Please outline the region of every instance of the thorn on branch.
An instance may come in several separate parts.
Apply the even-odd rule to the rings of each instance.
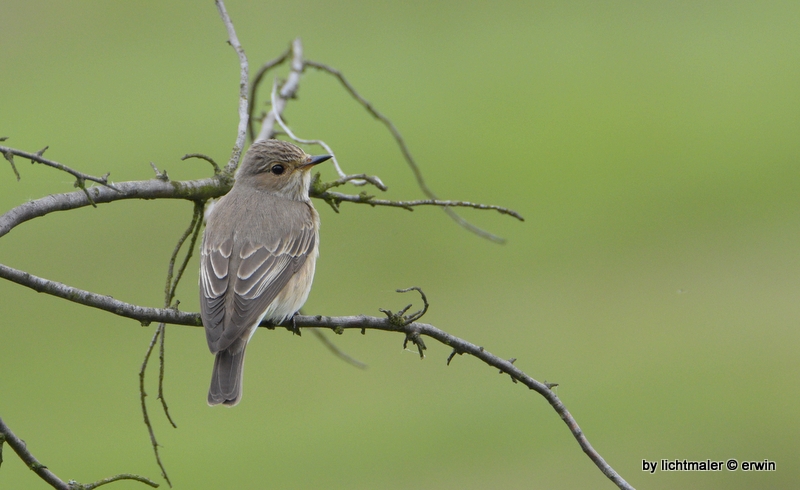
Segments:
[[[403,343],[403,349],[406,349],[409,341],[416,345],[420,356],[420,359],[424,359],[424,352],[427,348],[419,333],[415,331],[407,333]]]
[[[91,196],[85,185],[85,178],[81,176],[76,178],[76,182],[74,183],[74,187],[79,188],[83,191],[87,198],[90,204],[95,208],[98,208],[94,200]]]
[[[543,383],[548,389],[552,390],[552,388],[559,386],[559,383],[550,383],[545,380]]]
[[[509,373],[508,373],[513,383],[518,383],[517,379]],[[509,363],[514,364],[514,362],[518,359],[514,358],[507,359]],[[499,369],[499,374],[503,374],[506,372],[501,369],[500,371]]]
[[[160,172],[156,166],[153,162],[150,162],[150,167],[154,170],[156,177],[156,179],[160,180],[164,182],[169,182],[169,178],[167,174],[167,171]]]
[[[15,165],[13,158],[13,154],[9,151],[4,151],[3,154],[5,158],[10,164],[13,171],[17,179],[17,181],[21,181],[21,177]]]
[[[49,147],[50,146],[45,146],[45,147],[35,153],[37,156],[42,157],[44,153]]]
[[[450,363],[455,356],[456,355],[462,355],[464,352],[455,348],[454,348],[450,355],[448,356],[447,360],[447,364],[449,367]]]

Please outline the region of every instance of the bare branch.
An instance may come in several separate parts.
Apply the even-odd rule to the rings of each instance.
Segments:
[[[204,201],[195,201],[191,223],[179,239],[174,249],[169,261],[165,291],[165,302],[164,306],[168,307],[172,304],[177,286],[187,266],[197,240],[202,224],[202,220],[204,205]],[[187,239],[190,235],[192,236],[189,248],[173,282],[173,278],[174,266],[177,259],[177,255]]]
[[[276,123],[276,118],[280,118],[284,110],[288,100],[295,97],[299,86],[300,77],[303,70],[303,49],[301,41],[298,37],[292,42],[291,49],[291,68],[287,80],[283,83],[278,91],[278,96],[272,100],[272,105],[266,117],[263,119],[261,129],[254,141],[259,141],[269,139],[275,137],[275,132],[274,127]]]
[[[235,50],[238,56],[240,64],[239,121],[236,141],[229,161],[225,168],[226,173],[232,175],[237,167],[244,147],[248,123],[248,87],[249,79],[247,58],[237,36],[232,22],[227,12],[223,0],[216,0],[216,5],[228,32],[228,42]]]
[[[405,333],[406,341],[412,340],[422,352],[424,344],[418,342],[419,336],[425,335],[453,348],[454,352],[448,359],[448,364],[454,355],[467,353],[500,370],[545,397],[567,425],[583,450],[605,475],[622,488],[633,488],[612,469],[590,444],[575,420],[557,396],[549,388],[555,384],[541,383],[528,376],[510,362],[494,355],[484,349],[429,325],[413,321],[409,323],[398,321],[395,313],[384,318],[370,317],[364,315],[341,317],[309,316],[297,315],[283,326],[290,330],[297,328],[329,328],[338,333],[346,329],[370,329]],[[150,308],[133,305],[108,297],[91,293],[40,278],[0,265],[0,277],[4,277],[42,292],[47,292],[76,302],[108,311],[118,315],[138,320],[144,324],[154,321],[198,327],[202,326],[199,313],[183,313],[170,308],[164,309]],[[264,322],[261,327],[274,328],[272,324]],[[15,273],[9,275],[9,269]],[[155,336],[150,345],[155,343]]]
[[[3,421],[0,417],[0,435],[25,464],[30,469],[51,486],[60,490],[70,490],[68,485],[52,472],[43,464],[38,461],[28,449],[24,441],[17,437]]]
[[[256,136],[253,123],[254,121],[254,117],[253,113],[256,107],[257,93],[258,88],[267,72],[275,67],[280,65],[286,61],[292,52],[292,47],[290,46],[282,55],[275,59],[268,62],[261,66],[253,80],[250,88],[248,130],[251,141],[256,141]]]
[[[117,190],[114,185],[108,182],[108,178],[109,174],[99,177],[92,176],[78,171],[57,162],[47,159],[42,156],[47,147],[35,153],[31,153],[8,147],[0,146],[0,153],[3,153],[8,160],[13,164],[11,156],[16,155],[36,163],[40,163],[65,172],[75,177],[77,182],[82,182],[89,181],[97,183],[115,190]],[[19,181],[19,174],[15,171]]]
[[[392,121],[374,108],[371,103],[361,96],[339,70],[322,63],[306,60],[304,65],[326,72],[336,77],[353,98],[357,100],[371,115],[383,123],[392,134],[400,149],[407,163],[413,172],[419,186],[423,193],[432,200],[438,200],[437,196],[427,185],[418,166],[401,134]],[[471,224],[448,207],[443,207],[445,212],[462,227],[482,237],[498,243],[505,243],[504,239]]]
[[[148,325],[152,322],[160,322],[173,324],[197,326],[202,326],[199,314],[182,312],[174,309],[165,309],[145,307],[129,304],[111,297],[86,291],[57,282],[38,277],[28,273],[0,264],[0,277],[30,288],[41,293],[45,293],[83,305],[103,310],[120,316],[137,320],[144,326]]]
[[[344,317],[327,317],[319,316],[295,316],[293,322],[296,327],[330,328],[335,331],[342,331],[346,329],[358,329],[363,331],[369,329],[405,333],[407,338],[422,335],[427,336],[453,348],[455,353],[471,355],[509,375],[513,379],[542,395],[551,405],[565,423],[585,453],[605,475],[621,489],[633,489],[600,455],[589,442],[582,430],[564,404],[550,388],[555,384],[539,382],[526,374],[512,363],[493,354],[483,348],[447,333],[431,325],[417,322],[406,324],[394,322],[389,318],[380,318],[361,315]]]
[[[346,175],[334,181],[328,182],[319,182],[318,179],[314,182],[311,183],[315,193],[319,194],[332,188],[340,186],[352,181],[357,180],[364,181],[364,183],[370,183],[382,191],[388,190],[388,187],[383,183],[379,177],[365,174],[355,174],[351,175]],[[315,174],[316,176],[320,174]]]
[[[81,484],[74,481],[64,482],[44,465],[38,461],[28,449],[26,443],[14,434],[0,417],[0,450],[2,447],[2,443],[6,442],[27,466],[52,487],[59,490],[91,490],[101,485],[115,481],[126,479],[139,481],[156,488],[160,485],[144,477],[131,474],[122,474],[107,478],[94,483],[86,484]]]
[[[162,476],[171,488],[172,486],[169,477],[159,455],[158,445],[152,425],[147,411],[145,398],[147,396],[144,385],[146,368],[151,354],[159,336],[163,333],[163,322],[157,329],[148,347],[142,364],[139,373],[139,380],[140,400],[144,423],[148,430],[152,447],[155,455],[156,461],[161,471]]]
[[[341,332],[346,329],[375,330],[405,333],[407,339],[416,342],[421,351],[425,346],[415,341],[423,334],[453,348],[454,353],[471,355],[492,366],[545,397],[569,428],[583,450],[601,471],[620,488],[633,488],[609,466],[591,445],[570,413],[551,389],[552,383],[545,384],[534,379],[508,361],[492,354],[483,348],[447,333],[431,325],[418,322],[407,322],[397,321],[391,314],[386,318],[369,317],[364,315],[339,317],[297,315],[283,326],[288,329],[297,328],[329,328],[336,332]],[[199,313],[183,313],[179,315],[171,315],[176,311],[169,309],[144,308],[123,303],[115,314],[133,318],[136,312],[141,316],[143,311],[147,310],[147,317],[152,321],[169,317],[174,318],[169,323],[191,326],[202,326]],[[265,322],[260,326],[273,329],[275,325]],[[155,337],[150,346],[155,344]]]
[[[523,222],[524,218],[516,211],[503,207],[465,201],[437,200],[431,199],[425,200],[403,201],[396,201],[377,199],[365,193],[357,195],[344,194],[336,192],[324,191],[320,193],[315,192],[312,196],[326,201],[337,210],[339,203],[344,202],[359,203],[368,204],[372,206],[380,206],[397,207],[410,210],[418,206],[434,206],[441,207],[446,209],[452,207],[465,207],[484,210],[494,210],[502,214],[511,216]]]
[[[135,480],[146,484],[154,488],[159,488],[158,484],[146,478],[132,474],[121,474],[109,477],[90,484],[81,485],[80,489],[72,489],[75,490],[92,490],[100,486],[117,481],[124,480]]]
[[[158,179],[142,181],[131,181],[114,184],[116,191],[106,187],[91,187],[86,190],[95,203],[107,203],[119,200],[132,199],[172,199],[205,200],[222,196],[230,190],[232,183],[230,179],[222,175],[216,177],[189,181],[172,181],[168,182]],[[9,232],[13,227],[31,219],[43,216],[51,212],[74,209],[91,205],[88,197],[82,192],[77,191],[69,193],[56,194],[21,204],[0,216],[0,237]]]

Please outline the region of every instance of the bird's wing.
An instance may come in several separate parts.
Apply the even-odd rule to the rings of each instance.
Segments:
[[[231,237],[216,245],[202,243],[200,283],[201,289],[201,313],[205,327],[209,348],[215,353],[227,348],[238,338],[245,334],[259,319],[296,272],[301,268],[309,254],[314,250],[316,238],[312,220],[308,220],[302,226],[284,234],[272,243],[254,243],[251,239],[237,245]],[[235,270],[235,275],[230,274]]]

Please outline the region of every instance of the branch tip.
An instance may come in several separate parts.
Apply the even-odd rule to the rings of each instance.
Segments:
[[[204,160],[211,164],[214,170],[214,175],[219,175],[221,172],[221,170],[217,163],[210,157],[206,155],[199,153],[192,153],[190,154],[186,154],[181,158],[182,162],[190,158],[196,158]]]

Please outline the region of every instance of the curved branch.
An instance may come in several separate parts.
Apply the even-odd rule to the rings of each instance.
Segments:
[[[114,185],[108,183],[108,178],[109,174],[99,177],[95,177],[78,171],[52,160],[47,159],[42,156],[49,147],[47,146],[35,153],[32,153],[4,146],[0,146],[0,151],[13,166],[13,160],[12,156],[19,156],[33,162],[42,164],[65,172],[73,176],[79,181],[92,181],[114,189]],[[18,179],[19,181],[19,174],[17,174]]]
[[[218,176],[210,178],[186,181],[165,181],[158,178],[144,181],[129,181],[115,184],[115,190],[107,187],[91,187],[86,190],[94,203],[107,203],[119,200],[132,199],[172,199],[205,200],[222,196],[230,190],[232,183],[230,179],[223,176]],[[28,220],[46,215],[51,212],[69,210],[91,205],[89,198],[83,192],[76,191],[68,193],[55,194],[21,204],[0,216],[0,237],[4,236],[14,227]]]
[[[322,63],[306,60],[303,66],[308,66],[330,74],[338,79],[347,92],[357,101],[374,117],[384,124],[391,133],[400,149],[403,156],[414,175],[420,188],[426,196],[432,200],[438,200],[437,196],[428,186],[423,177],[420,169],[400,132],[391,120],[373,107],[371,103],[361,96],[339,70]],[[505,239],[482,229],[472,224],[460,216],[449,207],[443,207],[444,212],[459,225],[477,235],[497,243],[505,243]]]
[[[397,318],[402,315],[387,313],[387,319],[362,315],[338,317],[297,315],[281,326],[291,330],[298,328],[329,328],[339,334],[346,329],[375,330],[404,333],[407,341],[411,341],[419,347],[421,356],[424,345],[418,337],[424,335],[451,347],[453,352],[447,362],[456,354],[469,354],[494,367],[543,396],[567,425],[583,450],[599,469],[620,488],[627,489],[633,488],[609,465],[591,445],[575,420],[558,397],[550,388],[555,385],[537,381],[515,366],[512,361],[505,360],[476,345],[441,330],[431,325],[415,321],[409,322]],[[154,321],[188,326],[201,327],[202,323],[199,313],[180,312],[171,308],[149,308],[130,304],[114,299],[36,277],[16,270],[17,275],[10,279],[41,292],[46,292],[84,305],[102,309],[124,317],[135,319],[144,325]],[[0,276],[8,278],[7,267],[0,265]],[[277,326],[264,321],[260,327],[273,328]]]

